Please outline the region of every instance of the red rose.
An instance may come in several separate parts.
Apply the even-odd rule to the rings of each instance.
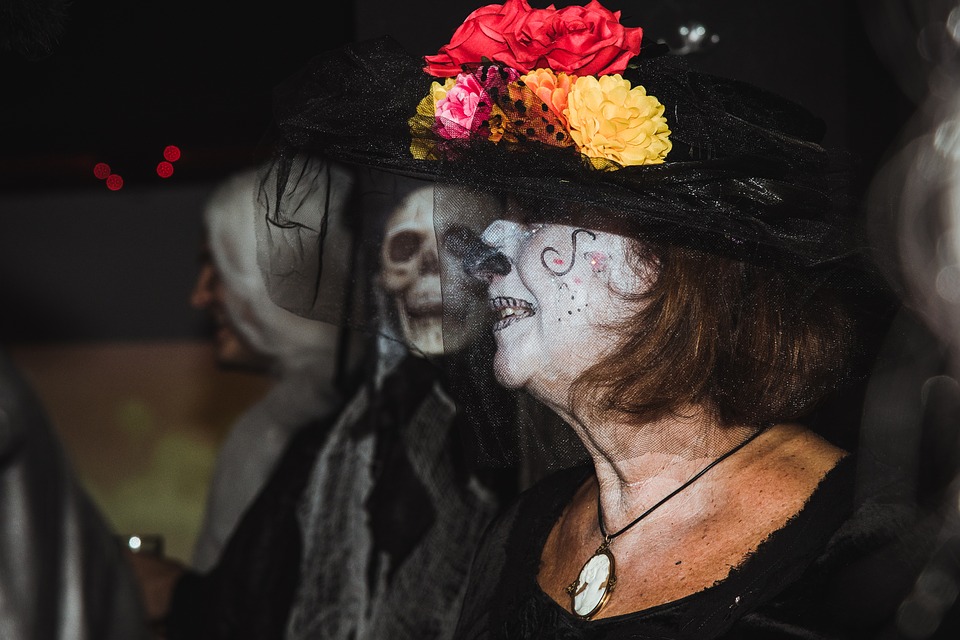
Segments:
[[[471,13],[453,35],[449,44],[442,47],[436,55],[424,57],[427,64],[424,70],[431,75],[441,77],[452,77],[460,73],[464,64],[479,64],[483,57],[501,62],[510,67],[522,69],[512,48],[513,31],[523,25],[526,16],[537,11],[542,12],[547,10],[533,10],[525,0],[507,0],[503,5],[492,4],[480,8]]]
[[[554,13],[549,26],[549,37],[551,41],[540,66],[549,68],[558,73],[563,72],[580,76],[591,75],[595,76],[622,73],[631,58],[639,53],[642,36],[642,28],[627,28],[620,24],[620,12],[612,12],[604,7],[596,0],[592,0],[587,6],[568,6]]]
[[[620,12],[611,12],[595,0],[584,6],[570,6],[557,10],[552,5],[544,9],[532,9],[525,0],[508,0],[502,5],[488,5],[475,10],[455,32],[450,42],[435,55],[425,57],[427,73],[438,77],[452,77],[461,72],[464,65],[476,65],[485,57],[526,74],[539,67],[576,75],[598,75],[622,73],[630,59],[639,53],[643,29],[625,27],[619,23]]]

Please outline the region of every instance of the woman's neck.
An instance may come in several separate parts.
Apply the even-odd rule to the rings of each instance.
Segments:
[[[580,438],[593,460],[607,534],[615,532],[679,487],[716,459],[745,440],[757,430],[752,427],[722,426],[700,408],[692,407],[659,420],[641,424],[608,418],[586,422],[567,414],[561,413]],[[708,483],[704,481],[698,487],[692,486],[684,491],[686,504],[696,500]]]

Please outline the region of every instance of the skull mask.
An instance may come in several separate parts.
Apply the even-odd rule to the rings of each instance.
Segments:
[[[434,183],[416,188],[398,201],[387,219],[381,253],[381,281],[385,292],[395,305],[400,329],[407,346],[415,353],[432,356],[455,352],[463,348],[485,324],[482,318],[486,312],[485,290],[463,272],[462,264],[447,252],[438,252],[435,212],[437,192]],[[464,214],[463,202],[482,210],[485,201],[467,197],[467,193],[456,191],[457,214]]]
[[[403,337],[412,350],[427,355],[443,354],[442,315],[443,307],[442,303],[438,249],[433,226],[433,185],[428,185],[415,190],[398,203],[387,221],[381,259],[383,288],[395,304]]]

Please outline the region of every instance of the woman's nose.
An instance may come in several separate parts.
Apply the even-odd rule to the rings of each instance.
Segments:
[[[511,266],[509,259],[502,253],[482,240],[475,232],[466,227],[455,225],[444,234],[444,246],[452,254],[461,260],[464,271],[470,276],[485,283],[489,284],[495,277],[510,274]]]
[[[515,259],[518,246],[525,234],[526,228],[519,223],[504,219],[500,219],[491,223],[483,232],[480,239],[487,246],[494,247],[511,261]]]

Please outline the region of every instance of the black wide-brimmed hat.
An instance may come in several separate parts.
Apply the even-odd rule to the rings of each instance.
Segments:
[[[861,249],[849,192],[848,155],[821,147],[825,125],[798,104],[754,86],[697,71],[660,45],[645,45],[629,30],[610,46],[620,55],[606,66],[556,48],[524,54],[500,42],[500,59],[480,55],[470,31],[525,19],[515,13],[536,12],[520,0],[475,11],[437,56],[414,57],[388,36],[323,53],[276,89],[274,140],[281,165],[305,151],[337,162],[514,195],[543,206],[547,216],[559,210],[555,203],[606,211],[608,218],[640,227],[667,239],[746,260],[760,260],[802,269],[832,268],[859,258]],[[575,94],[582,78],[579,137],[573,123],[572,103],[565,113],[550,98],[561,93]],[[606,11],[596,3],[580,8]],[[577,67],[595,74],[577,76]]]

